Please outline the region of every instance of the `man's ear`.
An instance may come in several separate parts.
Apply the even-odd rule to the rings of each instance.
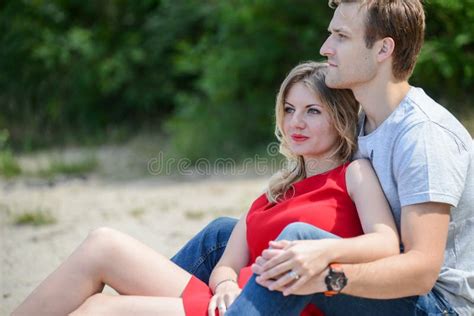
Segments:
[[[377,61],[381,62],[390,57],[393,53],[395,47],[395,43],[393,39],[390,37],[386,37],[381,40],[379,44],[379,48],[377,56]]]

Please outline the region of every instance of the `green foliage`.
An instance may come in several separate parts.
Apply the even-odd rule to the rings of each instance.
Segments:
[[[427,19],[425,44],[423,48],[414,73],[413,82],[424,87],[436,98],[441,100],[444,104],[457,112],[462,112],[468,103],[471,108],[474,100],[471,90],[474,85],[474,27],[474,0],[429,0],[425,6]]]
[[[9,148],[7,144],[8,138],[9,138],[9,134],[7,130],[0,130],[0,176],[7,178],[10,178],[18,175],[21,173],[21,169],[13,154]]]
[[[53,224],[57,222],[56,218],[52,215],[50,211],[42,209],[38,209],[31,211],[26,211],[18,215],[14,219],[14,224],[19,225],[27,225],[40,226],[49,225]]]
[[[142,218],[145,214],[146,212],[144,208],[135,208],[130,211],[129,212],[130,215],[137,219],[138,219]]]
[[[9,178],[17,176],[21,174],[21,169],[10,150],[5,150],[7,151],[1,151],[0,154],[0,176],[2,176],[6,178]]]
[[[65,161],[61,159],[54,159],[49,165],[47,169],[43,169],[38,171],[36,175],[46,178],[51,178],[57,175],[65,175],[70,176],[83,175],[91,172],[95,170],[98,166],[98,161],[95,157],[87,157],[78,161]]]
[[[190,210],[185,212],[185,217],[190,220],[200,220],[204,218],[206,214],[205,212],[201,211],[192,211]]]
[[[148,122],[161,121],[172,109],[174,94],[180,81],[171,65],[175,45],[183,38],[193,35],[195,22],[200,16],[200,10],[191,13],[193,0],[184,5],[180,2],[152,0],[144,1],[120,0],[100,1],[56,0],[21,1],[12,0],[4,2],[0,11],[0,46],[0,99],[1,119],[11,133],[13,142],[29,148],[39,144],[62,141],[69,135],[79,134],[99,136],[115,126],[128,125],[133,128]]]

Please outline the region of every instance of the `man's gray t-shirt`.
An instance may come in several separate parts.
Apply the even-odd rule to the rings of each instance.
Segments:
[[[358,151],[354,158],[365,158],[371,161],[393,213],[399,232],[400,229],[401,208],[408,205],[429,202],[447,203],[452,206],[450,223],[444,263],[435,286],[460,315],[472,315],[474,311],[474,152],[473,139],[455,117],[424,93],[423,89],[412,87],[407,95],[398,107],[378,128],[366,136],[361,127],[358,138]],[[364,126],[365,115],[361,115],[360,127]]]

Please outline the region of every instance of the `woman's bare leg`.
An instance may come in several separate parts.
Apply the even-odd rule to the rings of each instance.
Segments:
[[[129,236],[109,228],[99,228],[90,233],[86,239],[61,266],[43,281],[14,312],[13,315],[66,315],[75,310],[91,296],[101,292],[105,283],[123,295],[179,297],[190,279],[191,275],[174,264],[167,258]]]
[[[185,313],[181,298],[160,297],[142,296],[116,296],[99,293],[94,295],[86,300],[79,308],[68,316],[92,316],[101,315],[106,316],[110,315],[117,316],[127,316],[131,315],[136,316],[185,316]]]

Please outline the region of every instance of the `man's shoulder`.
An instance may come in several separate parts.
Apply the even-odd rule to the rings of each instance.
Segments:
[[[472,147],[472,138],[466,129],[453,114],[426,94],[421,88],[412,87],[412,88],[400,106],[401,110],[396,124],[398,132],[403,139],[410,138],[417,139],[420,134],[432,133],[431,136],[436,137],[440,134],[446,134],[466,149]]]
[[[449,111],[425,93],[423,89],[416,87],[412,87],[402,102],[399,107],[399,113],[400,118],[405,124],[410,125],[426,122],[430,122],[442,124],[451,123],[455,123],[456,119]],[[446,116],[455,120],[452,122],[445,120]]]
[[[472,150],[473,145],[472,137],[463,125],[457,120],[455,116],[425,93],[422,88],[412,87],[406,96],[395,110],[375,131],[367,135],[363,134],[363,127],[365,120],[365,113],[361,112],[359,119],[358,130],[358,138],[359,150],[354,158],[364,157],[368,158],[377,147],[391,156],[395,153],[397,155],[404,155],[407,151],[413,151],[416,149],[423,151],[424,146],[439,148],[439,146],[454,148],[457,150],[466,151]]]

